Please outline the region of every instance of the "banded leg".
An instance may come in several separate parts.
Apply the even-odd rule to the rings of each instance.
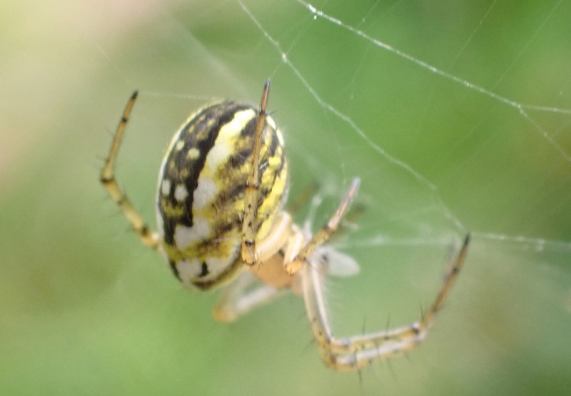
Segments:
[[[337,230],[342,219],[347,212],[348,209],[351,202],[357,193],[360,183],[360,178],[354,178],[348,190],[334,214],[329,220],[310,240],[301,250],[293,260],[289,262],[285,262],[285,266],[286,272],[293,275],[299,271],[306,262],[315,249],[326,242]]]
[[[242,259],[246,264],[251,266],[255,264],[258,260],[256,253],[255,241],[258,229],[258,224],[256,216],[259,198],[260,170],[260,154],[263,134],[266,124],[266,111],[271,81],[267,80],[264,85],[260,106],[255,126],[254,145],[252,154],[251,171],[247,180],[244,198],[244,213],[242,227],[242,236],[241,253]]]
[[[126,218],[143,243],[148,246],[154,249],[158,249],[159,238],[157,233],[150,230],[140,214],[133,206],[129,199],[116,181],[114,167],[125,132],[128,121],[138,95],[136,90],[129,99],[125,107],[120,121],[114,134],[110,149],[100,173],[100,181],[113,200],[119,207]]]
[[[469,243],[469,235],[467,235],[459,252],[451,261],[446,272],[443,284],[439,291],[428,312],[411,325],[385,331],[349,337],[338,338],[333,335],[327,314],[323,286],[323,275],[315,265],[306,265],[301,272],[305,304],[314,336],[318,343],[325,363],[336,370],[345,371],[357,370],[365,367],[378,360],[389,358],[399,353],[413,349],[425,339],[429,330],[433,323],[436,315],[442,308],[452,287],[453,286],[464,263]]]
[[[213,314],[215,320],[222,322],[232,322],[236,320],[241,316],[262,305],[269,302],[274,298],[283,293],[283,291],[266,285],[262,285],[249,290],[248,289],[256,280],[250,272],[245,272],[226,289],[220,301],[214,309]]]

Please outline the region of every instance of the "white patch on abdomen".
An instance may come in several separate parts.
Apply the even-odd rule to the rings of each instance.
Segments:
[[[281,130],[277,129],[276,130],[276,134],[278,139],[279,145],[283,147],[285,143],[284,142],[283,134],[282,134]]]
[[[237,258],[239,252],[238,245],[231,256],[224,258],[220,258],[212,257],[204,259],[208,270],[208,275],[204,276],[199,276],[202,272],[202,261],[196,258],[182,260],[175,263],[179,277],[184,284],[190,286],[194,282],[206,282],[211,281],[219,277]]]
[[[182,260],[176,263],[176,266],[178,274],[183,283],[187,284],[191,284],[193,278],[197,278],[200,272],[200,264],[197,259],[193,259],[189,260]]]
[[[188,195],[188,191],[185,186],[184,184],[178,184],[175,189],[174,195],[175,199],[179,202],[184,202],[184,201]]]
[[[170,190],[171,184],[170,180],[166,179],[163,179],[161,185],[161,193],[166,196],[169,194]]]
[[[177,249],[183,250],[188,247],[193,243],[205,239],[209,236],[210,232],[210,225],[207,219],[200,217],[194,217],[193,220],[193,227],[188,227],[180,224],[176,226],[174,234],[174,239]]]
[[[209,177],[201,176],[199,179],[197,187],[194,192],[193,199],[193,211],[199,210],[203,209],[206,205],[210,203],[217,194],[218,192],[218,188],[215,182]]]
[[[250,120],[251,120],[256,116],[256,112],[252,109],[242,110],[243,111],[236,112],[232,120],[224,125],[220,130],[214,145],[207,155],[205,165],[209,170],[213,172],[217,169],[219,165],[227,161],[232,152],[234,138],[240,134]]]
[[[157,227],[158,233],[161,239],[165,238],[164,237],[164,221],[161,214],[159,210],[157,210],[156,213],[156,217]]]
[[[194,214],[203,209],[212,203],[213,199],[217,196],[219,189],[214,178],[218,171],[219,167],[225,164],[233,153],[234,144],[240,133],[251,120],[256,117],[256,112],[252,109],[247,109],[235,113],[233,119],[221,127],[214,145],[207,154],[204,167],[199,176],[197,186],[193,193],[193,204],[192,209]]]

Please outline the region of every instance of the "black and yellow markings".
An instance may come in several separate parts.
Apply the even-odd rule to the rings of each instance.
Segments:
[[[228,258],[236,256],[236,250],[239,246],[244,209],[244,198],[253,152],[257,110],[251,106],[227,101],[204,108],[184,124],[166,156],[158,193],[158,210],[163,220],[164,240],[163,246],[174,274],[180,279],[175,263],[187,259],[197,259],[201,262],[194,282],[199,287],[207,288],[235,272],[239,266],[239,259],[229,263],[227,268],[213,279],[207,261],[208,257]],[[268,231],[271,221],[281,208],[284,193],[287,189],[287,164],[283,146],[271,122],[267,127],[260,151],[260,190],[257,216],[260,233]],[[198,217],[208,219],[210,233],[187,248],[176,246],[174,237],[177,225],[191,228]],[[217,190],[206,206],[193,214],[194,192],[204,180],[215,183]],[[207,166],[207,158],[217,144],[228,145],[229,154],[214,171]],[[227,126],[239,128],[239,132],[229,140],[221,130]],[[251,118],[246,117],[235,118],[238,112],[251,109]],[[208,176],[200,177],[205,168]]]
[[[214,145],[221,128],[233,118],[236,112],[249,108],[249,106],[236,104],[232,102],[224,102],[205,108],[183,126],[179,137],[179,141],[175,143],[165,160],[167,165],[164,170],[161,180],[170,180],[170,189],[168,195],[163,195],[159,185],[159,210],[164,223],[164,242],[170,245],[174,245],[174,234],[176,225],[180,224],[189,227],[193,226],[193,215],[192,211],[193,193],[198,184],[198,179],[203,168],[208,154]],[[175,197],[176,185],[184,185],[188,193],[184,202],[178,202]],[[183,146],[177,149],[177,145],[182,141]]]
[[[220,180],[227,180],[224,186],[213,201],[213,207],[220,213],[227,213],[227,216],[216,216],[220,218],[212,227],[212,238],[202,243],[201,247],[205,249],[215,247],[230,231],[237,231],[241,228],[243,212],[243,202],[249,170],[250,159],[252,154],[253,142],[256,118],[254,116],[241,132],[240,137],[236,142],[233,149],[233,153],[223,167],[219,169],[216,178]],[[280,145],[276,133],[272,133],[262,147],[260,166],[261,180],[258,213],[260,225],[264,223],[280,208],[273,204],[270,210],[261,211],[262,204],[266,202],[271,192],[282,194],[283,190],[275,191],[276,180],[284,168],[286,161],[283,153],[283,149]]]

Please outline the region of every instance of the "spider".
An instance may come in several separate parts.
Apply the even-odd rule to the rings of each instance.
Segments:
[[[333,334],[326,309],[324,286],[325,276],[337,272],[354,273],[358,267],[354,260],[325,244],[338,228],[358,190],[360,182],[358,178],[353,179],[338,207],[324,226],[312,236],[310,230],[296,225],[284,207],[288,189],[288,164],[285,156],[283,136],[272,117],[266,112],[270,86],[266,81],[259,108],[227,100],[203,107],[186,120],[170,143],[160,169],[156,204],[158,231],[151,231],[116,181],[115,164],[128,121],[137,98],[137,90],[128,100],[113,138],[110,150],[100,173],[100,180],[144,244],[164,254],[174,275],[185,285],[205,290],[224,285],[223,296],[213,312],[215,320],[230,322],[288,290],[303,297],[310,325],[324,362],[331,368],[342,371],[358,370],[372,363],[412,349],[424,340],[437,314],[442,307],[464,263],[470,238],[467,234],[459,251],[450,261],[442,286],[427,312],[412,324],[394,329],[340,338]]]

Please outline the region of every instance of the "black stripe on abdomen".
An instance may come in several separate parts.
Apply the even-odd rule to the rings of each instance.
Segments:
[[[169,180],[171,184],[169,194],[165,196],[161,195],[161,186],[159,186],[159,202],[166,199],[172,207],[182,204],[175,200],[174,192],[177,185],[183,183],[188,193],[183,203],[183,214],[179,217],[167,216],[159,203],[159,209],[164,225],[164,241],[173,246],[175,226],[179,224],[189,227],[193,227],[193,215],[192,211],[194,191],[197,187],[200,174],[204,168],[207,156],[214,145],[222,127],[232,121],[237,112],[251,108],[247,105],[240,105],[233,102],[224,102],[206,108],[183,126],[178,139],[184,142],[184,146],[176,151],[176,142],[172,147],[167,157],[165,166],[161,180]],[[187,155],[192,148],[198,150],[198,157],[190,160]],[[174,162],[174,168],[169,165]],[[209,127],[209,123],[214,124]]]

